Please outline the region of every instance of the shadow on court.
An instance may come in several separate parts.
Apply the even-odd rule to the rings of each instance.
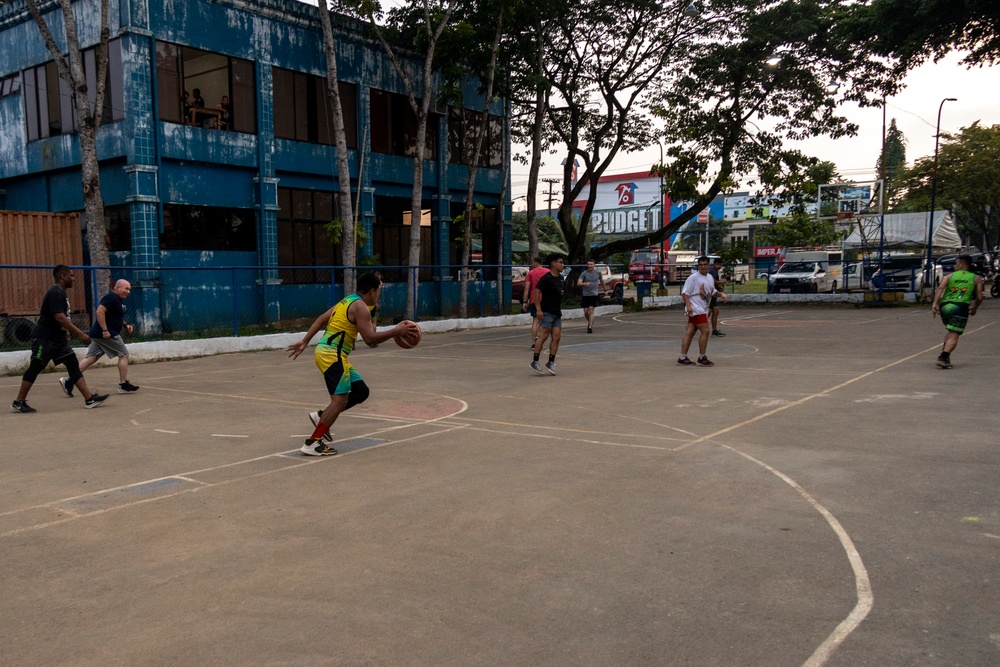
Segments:
[[[723,312],[723,337],[709,340],[713,369],[675,365],[684,319],[677,310],[603,316],[590,336],[582,320],[566,320],[555,377],[533,374],[526,327],[425,335],[418,349],[360,348],[350,357],[373,391],[370,401],[343,415],[334,428],[336,458],[309,458],[296,452],[312,428],[306,413],[326,404],[325,386],[308,353],[295,362],[275,351],[133,366],[129,379],[143,388],[92,411],[62,394],[53,374],[41,375],[29,398],[37,415],[5,414],[0,452],[0,548],[4,554],[0,638],[4,664],[279,665],[991,665],[1000,660],[1000,593],[996,577],[1000,544],[1000,474],[995,397],[1000,306],[989,299],[963,335],[949,372],[934,367],[944,329],[926,308],[727,307]],[[113,367],[88,371],[91,387],[109,388],[117,381]],[[20,378],[0,378],[9,401]]]

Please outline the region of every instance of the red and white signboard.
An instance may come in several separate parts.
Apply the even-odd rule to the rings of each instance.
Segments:
[[[708,208],[706,208],[699,212],[697,220],[698,224],[705,224],[709,222],[710,212]]]
[[[776,258],[780,256],[781,248],[777,246],[760,246],[755,248],[754,253],[754,258]]]

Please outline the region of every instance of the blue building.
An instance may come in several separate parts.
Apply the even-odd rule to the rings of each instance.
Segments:
[[[294,0],[112,0],[108,90],[98,145],[109,245],[115,265],[133,267],[133,308],[146,330],[182,329],[215,308],[250,322],[274,322],[313,315],[340,295],[337,277],[315,267],[340,265],[341,249],[328,241],[325,225],[337,216],[336,151],[327,107],[325,58],[317,8]],[[388,266],[408,264],[409,214],[416,129],[404,86],[379,43],[365,35],[364,24],[333,14],[352,179],[365,239],[358,262]],[[0,209],[64,212],[83,210],[74,106],[23,0],[13,0],[0,6],[0,193]],[[418,316],[451,312],[459,291],[452,265],[460,263],[461,229],[449,223],[462,211],[468,175],[462,148],[472,125],[480,121],[483,100],[474,81],[468,81],[460,107],[432,104],[423,177],[422,266]],[[484,264],[510,263],[510,232],[506,205],[501,200],[509,140],[506,106],[501,101],[490,106],[486,143],[476,182],[476,202],[483,207],[472,229],[482,243]],[[95,46],[99,41],[100,0],[73,2],[89,78],[94,81]],[[383,309],[393,312],[393,302],[405,299],[405,276],[386,273]],[[62,40],[62,16],[53,0],[38,0],[57,40]],[[421,86],[421,58],[403,58],[415,86]],[[255,267],[239,271],[218,271],[219,267]],[[170,271],[175,267],[197,267],[199,271]]]

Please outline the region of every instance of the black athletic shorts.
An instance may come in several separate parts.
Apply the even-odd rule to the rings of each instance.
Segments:
[[[51,360],[55,365],[63,364],[67,358],[75,355],[67,340],[57,343],[41,338],[34,338],[32,344],[31,360],[40,360],[43,365],[47,365]]]
[[[598,305],[598,295],[583,295],[581,298],[581,304],[582,308],[595,307]]]

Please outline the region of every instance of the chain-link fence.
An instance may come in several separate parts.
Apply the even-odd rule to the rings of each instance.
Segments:
[[[129,280],[132,290],[125,303],[126,321],[136,327],[131,341],[240,336],[304,330],[322,313],[344,296],[343,283],[348,267],[176,267],[144,268],[123,266],[109,267],[111,284],[120,279]],[[390,325],[405,318],[412,302],[416,320],[463,317],[473,318],[520,313],[525,273],[529,267],[475,264],[467,266],[354,266],[357,275],[370,271],[379,273],[383,282],[378,308],[378,323]],[[51,267],[0,265],[0,350],[29,348],[43,295],[53,281]],[[90,328],[98,304],[111,288],[98,286],[98,267],[73,267],[77,283],[68,291],[72,321],[85,332]],[[607,303],[619,303],[629,296],[627,267],[606,267]],[[566,305],[579,304],[579,287],[567,285]],[[466,277],[463,309],[462,275]]]

